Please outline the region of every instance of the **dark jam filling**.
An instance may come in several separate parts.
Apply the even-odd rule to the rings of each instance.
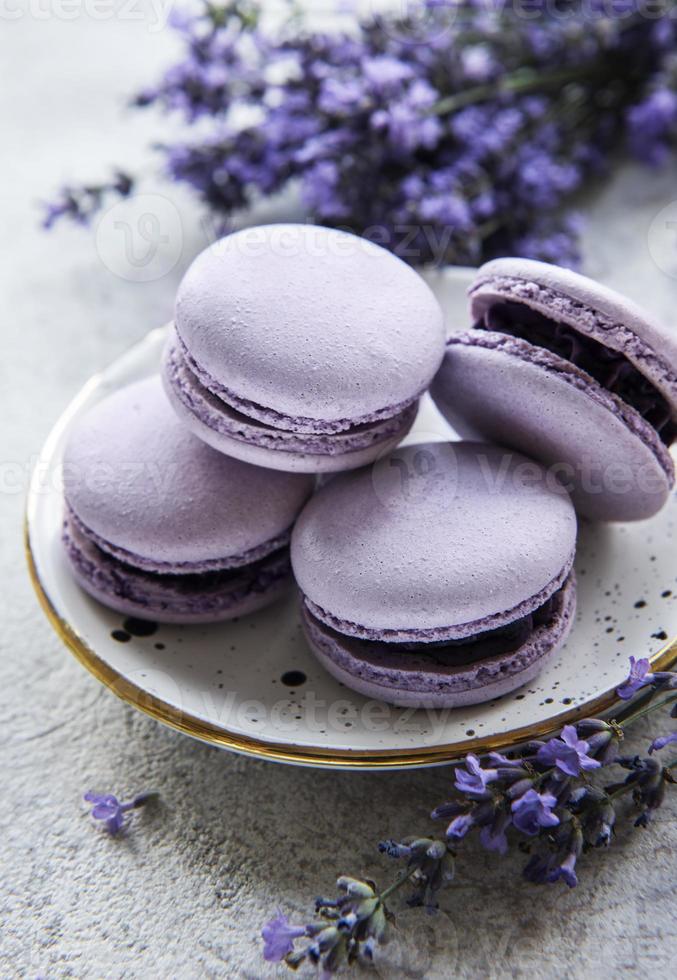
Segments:
[[[118,570],[123,570],[133,575],[146,577],[158,586],[166,586],[171,592],[189,595],[196,594],[208,594],[221,591],[227,585],[241,580],[264,587],[291,571],[291,567],[288,547],[284,547],[252,564],[231,569],[193,573],[170,574],[144,571],[122,561],[114,559]]]
[[[506,301],[492,306],[485,314],[483,320],[475,324],[475,328],[506,334],[546,349],[575,365],[593,377],[603,388],[616,395],[633,408],[654,428],[666,446],[670,446],[677,437],[677,427],[666,399],[661,394],[622,353],[608,348],[598,341],[580,333],[567,324],[552,320],[541,313],[520,303]]]
[[[141,582],[147,582],[156,594],[165,591],[168,595],[185,597],[218,595],[230,587],[235,591],[262,591],[292,573],[289,548],[287,544],[253,563],[233,568],[200,572],[162,573],[145,570],[111,555],[102,549],[67,515],[63,527],[63,540],[75,563],[84,563],[83,567],[93,564],[116,581],[122,594],[126,594]]]
[[[567,579],[567,583],[534,612],[506,626],[483,632],[471,637],[453,641],[446,640],[438,643],[387,643],[387,653],[420,654],[442,667],[462,667],[488,658],[511,653],[527,642],[537,628],[549,626],[561,608],[564,590],[568,583]],[[363,641],[366,646],[377,641]]]

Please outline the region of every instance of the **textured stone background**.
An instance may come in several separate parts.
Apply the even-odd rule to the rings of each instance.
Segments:
[[[171,57],[172,41],[155,29],[152,9],[136,3],[131,17],[96,21],[81,8],[71,20],[27,14],[2,22],[0,112],[2,129],[0,255],[2,452],[0,459],[2,606],[0,685],[2,791],[0,795],[0,976],[6,977],[262,977],[279,975],[261,962],[258,935],[261,923],[279,906],[304,917],[315,894],[330,891],[335,873],[345,870],[382,879],[393,870],[374,850],[378,839],[428,828],[427,811],[445,796],[450,774],[444,770],[372,775],[284,768],[212,750],[162,728],[114,699],[69,657],[39,611],[24,569],[21,536],[23,501],[31,461],[54,420],[87,378],[170,314],[174,289],[183,268],[209,237],[188,197],[168,191],[183,217],[182,251],[174,270],[147,284],[125,281],[104,265],[91,234],[63,227],[48,236],[36,231],[33,205],[64,177],[104,177],[107,160],[150,168],[145,145],[162,127],[123,109],[124,97]],[[520,881],[518,855],[501,861],[470,846],[439,916],[408,912],[376,973],[383,977],[591,977],[598,975],[674,976],[677,956],[674,857],[676,799],[648,832],[621,835],[612,850],[589,856],[578,890],[536,889]],[[677,285],[667,253],[657,268],[647,249],[647,232],[653,216],[676,196],[673,172],[657,179],[628,169],[593,202],[587,268],[673,318]],[[127,839],[112,841],[92,827],[79,798],[88,787],[128,794],[147,787],[161,790],[163,804],[139,814]],[[674,247],[658,226],[652,235],[655,249]],[[177,245],[174,239],[167,244],[167,266]]]

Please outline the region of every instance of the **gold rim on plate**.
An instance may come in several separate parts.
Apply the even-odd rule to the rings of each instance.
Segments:
[[[148,693],[125,678],[106,663],[90,648],[71,625],[59,615],[42,584],[32,550],[27,519],[24,528],[26,554],[30,578],[44,612],[57,634],[84,667],[123,701],[169,727],[206,743],[258,758],[300,765],[364,769],[399,769],[438,765],[457,761],[470,752],[481,754],[491,751],[508,749],[531,739],[549,737],[565,725],[585,715],[604,713],[622,704],[613,689],[577,707],[544,721],[499,734],[417,750],[395,749],[374,751],[299,747],[253,738],[228,731],[185,712]],[[677,661],[677,638],[671,640],[649,660],[657,671],[667,669]]]

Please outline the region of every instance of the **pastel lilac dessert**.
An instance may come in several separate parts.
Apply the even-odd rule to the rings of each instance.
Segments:
[[[578,512],[591,519],[607,521],[638,520],[652,516],[665,504],[676,478],[669,449],[677,434],[677,338],[623,296],[577,273],[526,259],[497,259],[481,267],[470,290],[473,330],[449,337],[444,361],[430,391],[438,407],[461,436],[499,442],[525,452],[552,467],[570,490]]]
[[[443,708],[474,704],[500,696],[533,679],[560,647],[572,626],[576,596],[573,566],[577,524],[568,494],[537,464],[516,453],[486,444],[433,443],[398,449],[372,467],[334,477],[305,506],[292,533],[292,567],[301,592],[302,621],[310,647],[329,672],[347,686],[369,697],[405,706]]]
[[[217,453],[190,433],[175,417],[157,376],[135,383],[107,397],[75,425],[64,454],[65,515],[62,540],[75,578],[89,594],[111,608],[133,617],[171,623],[206,623],[252,612],[275,600],[290,584],[289,540],[293,521],[312,490],[312,478],[294,474],[273,473]]]
[[[399,443],[414,422],[419,396],[427,389],[444,356],[443,314],[432,292],[416,272],[383,248],[347,233],[309,225],[275,225],[246,229],[216,242],[195,260],[181,283],[176,302],[175,321],[165,353],[163,374],[167,392],[177,413],[200,438],[225,454],[274,469],[316,473],[358,468]]]

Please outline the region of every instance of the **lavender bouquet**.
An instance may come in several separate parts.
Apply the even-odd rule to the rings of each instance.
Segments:
[[[462,860],[462,839],[476,832],[483,847],[504,855],[512,842],[528,855],[523,875],[534,884],[563,882],[570,887],[578,885],[576,866],[580,855],[591,849],[608,846],[612,842],[618,817],[632,815],[635,827],[646,827],[674,780],[677,758],[661,763],[655,754],[677,740],[677,731],[654,738],[645,758],[623,754],[624,733],[630,724],[660,707],[671,706],[671,718],[677,718],[677,672],[651,672],[649,661],[630,659],[630,674],[616,692],[623,701],[634,700],[609,721],[590,717],[564,727],[560,735],[545,741],[532,742],[517,754],[490,753],[484,765],[475,755],[467,755],[465,766],[455,769],[454,799],[437,807],[430,816],[446,823],[446,831],[437,836],[413,836],[401,841],[385,840],[379,846],[380,851],[404,866],[391,884],[381,890],[375,882],[343,875],[337,879],[337,897],[316,899],[314,919],[305,925],[293,926],[282,911],[263,927],[264,957],[270,962],[283,961],[294,970],[303,962],[318,965],[324,978],[350,965],[372,961],[380,944],[386,942],[393,917],[389,902],[397,890],[409,888],[408,904],[436,911],[439,893],[453,882],[456,862]]]
[[[401,13],[352,17],[344,31],[311,30],[290,2],[285,16],[270,25],[253,0],[231,0],[221,5],[205,1],[195,13],[174,14],[171,22],[182,38],[184,53],[158,83],[133,98],[139,109],[153,107],[177,120],[183,137],[158,147],[165,173],[173,180],[188,183],[225,230],[228,220],[265,197],[295,188],[311,220],[368,236],[413,263],[477,263],[499,254],[517,254],[566,265],[577,264],[577,221],[569,207],[572,197],[597,175],[606,173],[623,148],[653,167],[666,163],[677,132],[676,0],[643,3],[639,0],[575,0],[563,6],[536,0],[514,6],[497,0],[418,0]],[[135,179],[120,169],[108,184],[65,187],[45,212],[47,228],[64,215],[85,223],[109,200],[134,193]]]

